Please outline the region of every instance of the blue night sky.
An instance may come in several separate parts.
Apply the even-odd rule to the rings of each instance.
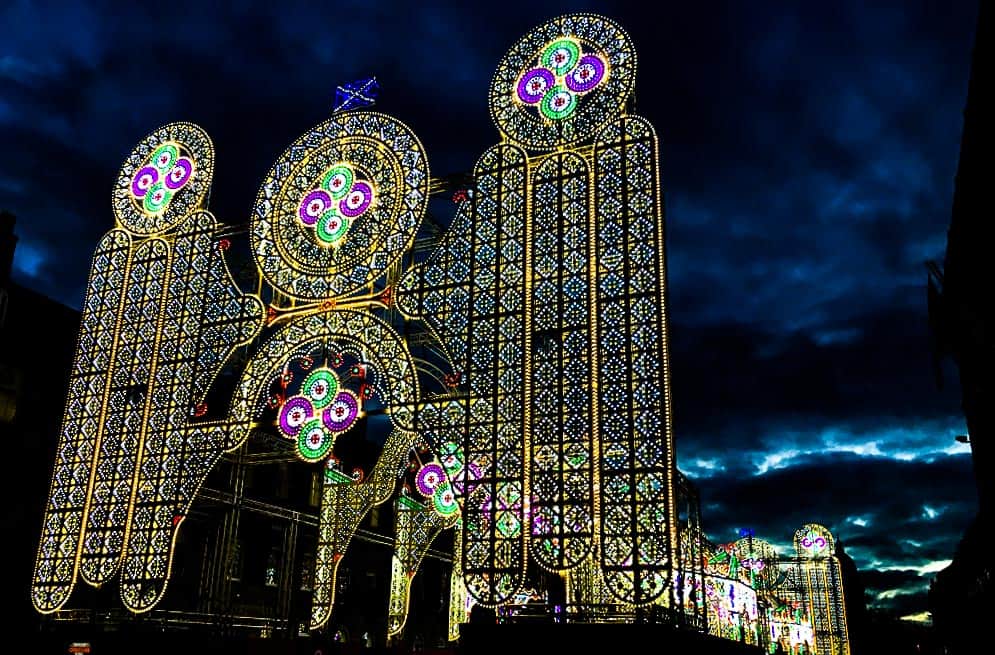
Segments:
[[[956,378],[948,371],[943,391],[934,384],[928,340],[924,260],[942,260],[953,192],[977,7],[976,2],[682,3],[416,3],[302,3],[286,0],[265,9],[236,1],[224,11],[199,3],[40,3],[11,0],[0,9],[0,206],[18,215],[15,280],[78,308],[92,248],[112,223],[110,196],[117,169],[136,141],[164,122],[197,122],[212,136],[218,154],[210,208],[223,222],[245,222],[264,172],[292,140],[328,115],[336,84],[375,73],[383,86],[377,108],[406,121],[423,140],[434,175],[464,172],[497,137],[485,104],[491,75],[503,54],[527,29],[563,12],[594,11],[615,18],[631,33],[640,55],[636,111],[652,120],[659,133],[667,216],[675,420],[679,466],[700,485],[706,531],[717,541],[733,540],[741,526],[782,545],[804,521],[824,522],[840,537],[866,576],[869,604],[912,616],[925,610],[928,579],[952,557],[959,536],[976,509],[969,454],[953,437],[965,432]]]

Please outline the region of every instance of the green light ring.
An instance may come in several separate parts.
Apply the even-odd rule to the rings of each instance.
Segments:
[[[450,516],[456,513],[459,508],[455,492],[447,481],[441,481],[436,487],[432,496],[432,502],[435,509],[441,514],[445,516]],[[453,502],[450,504],[443,503],[442,496],[447,492],[452,493]]]
[[[299,457],[305,461],[313,463],[320,461],[330,452],[335,440],[334,435],[324,427],[320,417],[309,420],[301,426],[301,430],[297,439],[297,452]],[[311,447],[308,437],[315,429],[321,430],[323,438],[319,447]]]
[[[565,75],[568,72],[576,65],[580,58],[580,48],[578,43],[572,39],[568,38],[561,38],[548,45],[540,57],[541,63],[559,76]],[[558,65],[552,60],[555,52],[560,49],[566,50],[569,56],[565,63]]]
[[[179,156],[178,148],[172,143],[165,143],[155,151],[150,159],[150,164],[158,169],[161,173],[165,174],[169,172],[175,164]],[[161,164],[157,161],[162,154],[169,154],[169,158],[168,163]]]
[[[352,186],[355,177],[352,168],[346,164],[341,164],[332,167],[324,176],[321,182],[321,188],[329,192],[334,199],[341,199],[348,193]],[[332,178],[339,174],[343,175],[346,179],[342,187],[337,192],[331,188],[331,182]]]
[[[552,120],[561,120],[567,118],[573,113],[577,106],[578,100],[577,95],[570,91],[564,85],[557,85],[548,90],[541,101],[540,106],[541,111],[544,116]],[[565,94],[570,99],[565,107],[558,110],[550,106],[558,94]]]
[[[331,403],[334,397],[338,392],[340,386],[338,378],[331,370],[322,368],[314,371],[306,378],[302,386],[302,391],[313,404],[316,409],[322,409]],[[313,384],[319,381],[324,381],[328,386],[328,391],[323,399],[316,399],[311,391]],[[308,423],[306,423],[301,426],[302,431]]]
[[[315,226],[316,235],[322,243],[329,245],[334,245],[344,238],[349,229],[351,222],[347,217],[341,216],[334,210],[328,210],[320,217]],[[333,230],[329,228],[329,223],[336,218],[340,219],[340,223],[338,228]]]
[[[151,214],[160,214],[166,210],[172,198],[173,194],[162,182],[158,182],[150,187],[143,200],[143,207],[145,211]],[[161,202],[156,202],[154,199],[155,194],[160,191],[164,192]]]

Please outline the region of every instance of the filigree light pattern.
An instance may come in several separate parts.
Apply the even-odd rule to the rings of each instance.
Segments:
[[[501,61],[490,86],[490,106],[492,118],[503,136],[530,149],[539,150],[555,150],[589,140],[597,129],[619,113],[626,99],[631,95],[635,81],[636,55],[630,38],[617,24],[603,17],[586,14],[572,14],[555,18],[531,31],[514,45]],[[589,88],[583,79],[579,79],[572,90],[566,78],[558,85],[554,75],[568,78],[574,73],[581,74],[584,68],[578,65],[585,55],[600,62],[603,66],[596,85]],[[549,74],[544,81],[552,92],[530,103],[529,93],[519,94],[521,82],[535,81],[535,76],[526,78],[528,72],[535,71],[549,66]],[[550,58],[551,48],[565,41],[578,46],[577,63],[562,69]],[[556,104],[557,100],[567,101],[565,105]]]
[[[757,594],[750,586],[735,579],[714,575],[704,575],[703,594],[706,607],[708,631],[715,636],[735,641],[740,641],[750,644],[757,644],[759,639],[758,626],[758,611]]]
[[[779,570],[779,558],[775,548],[767,541],[752,536],[742,538],[735,542],[733,548],[739,563],[739,575],[741,579],[759,592],[763,592],[773,589],[778,582]]]
[[[668,346],[665,313],[664,231],[659,186],[657,143],[651,124],[639,117],[623,116],[602,129],[594,145],[597,280],[596,303],[598,423],[600,427],[600,493],[602,565],[609,588],[623,601],[639,604],[655,600],[667,587],[672,548],[676,545],[675,467],[671,419]]]
[[[576,565],[591,552],[594,510],[593,467],[595,408],[590,390],[593,380],[591,332],[588,327],[592,309],[593,241],[590,237],[588,166],[581,156],[568,152],[553,154],[536,168],[532,192],[533,222],[533,392],[532,403],[533,427],[531,462],[531,536],[530,551],[536,562],[547,569],[560,570]]]
[[[372,112],[346,112],[335,115],[301,137],[277,160],[260,189],[254,206],[251,238],[256,261],[264,277],[278,290],[291,298],[314,301],[345,296],[377,280],[411,246],[427,205],[429,173],[424,150],[411,129],[390,116]],[[310,192],[334,181],[328,174],[346,165],[356,180],[361,180],[363,197],[349,210],[350,194],[336,202],[327,191],[327,204],[322,196],[320,211],[315,207],[314,226],[303,222],[311,204],[304,202]],[[316,234],[319,220],[332,210],[335,201],[337,216],[354,213],[346,227],[329,228],[327,240]],[[359,181],[350,186],[354,194]]]
[[[166,289],[164,285],[170,252],[169,244],[161,239],[151,239],[140,244],[133,252],[127,293],[121,311],[122,322],[117,338],[118,346],[108,392],[108,405],[102,430],[98,434],[99,451],[93,471],[87,518],[80,558],[80,575],[92,585],[103,584],[115,574],[120,561],[145,416],[144,410],[158,328],[159,311]]]
[[[663,228],[655,135],[646,120],[621,113],[634,79],[635,56],[627,36],[614,23],[588,14],[555,18],[523,38],[505,57],[491,87],[492,115],[507,141],[490,149],[477,164],[474,188],[469,192],[470,218],[463,206],[437,251],[399,285],[398,305],[408,317],[424,318],[442,341],[468,386],[465,443],[467,460],[479,464],[485,475],[464,498],[464,573],[470,596],[487,606],[507,601],[520,583],[518,539],[527,530],[536,563],[560,571],[582,562],[598,541],[605,585],[622,603],[643,604],[658,600],[668,588],[676,535],[674,463],[671,429],[664,293]],[[520,97],[518,84],[533,74],[549,81],[536,66],[569,74],[588,56],[606,64],[585,88],[584,75],[573,81],[583,96],[569,112],[551,118]],[[531,159],[520,147],[554,153]],[[525,406],[521,427],[511,396]],[[517,314],[519,276],[525,308]],[[511,363],[520,352],[524,379]]]
[[[407,619],[412,581],[428,548],[441,530],[454,524],[457,515],[444,516],[433,508],[422,504],[402,494],[395,502],[395,539],[392,560],[387,633],[388,637],[399,634],[403,629]]]
[[[109,236],[128,250],[117,251],[128,271],[125,276],[101,248],[96,252],[94,268],[106,267],[110,274],[86,302],[82,330],[96,329],[78,342],[76,379],[82,360],[89,359],[88,390],[83,396],[71,385],[66,416],[83,408],[84,423],[66,419],[60,449],[74,442],[80,458],[70,464],[61,455],[57,463],[33,583],[33,599],[38,611],[53,612],[67,601],[77,570],[93,585],[105,582],[122,566],[121,593],[125,607],[138,613],[152,608],[165,591],[176,531],[202,481],[228,444],[224,430],[193,425],[194,409],[234,348],[254,338],[263,325],[262,303],[256,297],[243,295],[234,285],[215,237],[218,225],[211,214],[199,210],[168,226],[171,231],[146,239],[116,229]],[[66,465],[76,479],[85,464],[90,473],[86,505],[83,512],[59,499],[80,493],[66,477]],[[94,301],[102,296],[103,315],[93,324]],[[114,318],[106,298],[114,299]],[[93,415],[100,397],[100,418]],[[56,528],[62,543],[52,541]],[[61,520],[67,527],[56,527],[52,521]]]
[[[120,309],[125,290],[131,251],[131,236],[123,230],[115,229],[106,234],[96,247],[82,310],[81,325],[73,367],[70,374],[68,396],[39,546],[32,588],[32,603],[39,612],[53,612],[63,605],[69,597],[75,583],[83,521],[88,498],[92,462],[98,445],[97,435],[103,422],[104,405],[115,348]]]
[[[593,553],[577,565],[566,572],[567,582],[568,600],[571,604],[580,605],[585,605],[587,610],[593,616],[602,616],[612,613],[612,607],[619,605],[617,599],[607,586],[597,556]]]
[[[446,306],[453,315],[467,314],[467,330],[436,323],[445,344],[465,338],[465,378],[471,393],[460,400],[464,405],[464,450],[467,463],[479,467],[480,477],[466,495],[463,506],[464,532],[463,569],[469,593],[481,604],[492,606],[508,600],[521,584],[525,563],[525,518],[527,435],[527,411],[530,363],[524,354],[529,351],[529,285],[527,253],[527,156],[521,149],[501,144],[486,151],[475,168],[476,189],[471,200],[472,219],[464,236],[446,237],[436,254],[400,284],[398,305],[410,318],[431,316],[431,307]],[[468,235],[470,257],[457,261],[456,255],[465,249]]]
[[[146,423],[139,448],[139,460],[127,525],[128,532],[121,578],[121,593],[125,606],[134,611],[147,611],[158,603],[166,589],[176,534],[202,482],[224,452],[240,444],[247,432],[246,421],[198,423],[194,420],[218,372],[237,347],[255,339],[263,325],[263,305],[257,297],[244,295],[238,290],[225,263],[223,246],[215,236],[220,225],[208,212],[195,212],[183,223],[173,239],[169,276],[161,282],[167,289],[159,313],[155,353],[148,371],[149,383],[142,414]],[[243,435],[234,445],[231,440],[237,432]]]
[[[395,429],[389,436],[384,446],[382,454],[368,479],[362,483],[340,476],[326,475],[321,504],[319,533],[312,598],[311,629],[319,629],[330,620],[335,597],[336,579],[338,567],[359,524],[371,508],[388,500],[396,487],[397,477],[406,464],[409,450],[419,437],[414,433]]]
[[[122,165],[113,192],[112,201],[115,217],[119,226],[136,236],[146,236],[165,232],[175,227],[193,211],[204,206],[213,179],[214,153],[210,138],[201,128],[193,124],[180,122],[162,126],[139,142]],[[161,159],[164,152],[169,154],[166,160]],[[153,195],[159,198],[153,202]]]

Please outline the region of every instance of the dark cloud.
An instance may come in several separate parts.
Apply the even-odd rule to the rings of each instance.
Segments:
[[[802,522],[821,520],[844,537],[860,567],[876,570],[875,588],[893,608],[923,607],[922,568],[948,558],[973,502],[968,458],[951,440],[963,428],[955,386],[936,391],[928,351],[923,260],[942,255],[949,216],[977,3],[675,3],[650,9],[642,2],[595,3],[324,3],[123,5],[103,2],[37,3],[16,0],[0,8],[0,205],[19,216],[16,280],[78,307],[93,245],[111,225],[110,192],[117,169],[136,141],[162,123],[185,119],[204,126],[216,145],[216,172],[210,208],[224,222],[244,222],[266,169],[292,140],[328,115],[336,83],[375,73],[383,85],[378,108],[409,123],[426,146],[434,175],[470,170],[479,153],[499,139],[486,105],[489,79],[500,57],[526,29],[562,12],[591,10],[614,17],[630,31],[639,51],[637,111],[651,119],[659,132],[667,213],[675,414],[681,467],[701,481],[707,525],[722,540],[743,523],[784,544]]]

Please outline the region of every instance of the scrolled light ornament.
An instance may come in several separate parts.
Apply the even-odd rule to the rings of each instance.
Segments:
[[[193,211],[204,206],[213,176],[214,154],[211,140],[202,129],[190,123],[173,123],[162,126],[141,140],[122,164],[112,196],[114,213],[119,226],[138,236],[145,236],[165,232],[178,226],[183,219]]]
[[[318,301],[346,296],[377,280],[411,246],[427,206],[429,171],[422,143],[407,126],[390,116],[372,112],[341,113],[311,129],[288,148],[272,167],[258,194],[253,212],[251,238],[256,260],[266,280],[282,293],[297,300]]]
[[[572,145],[589,138],[592,133],[618,116],[634,88],[636,64],[635,50],[629,37],[617,24],[605,18],[586,14],[571,14],[552,19],[520,39],[503,58],[492,81],[490,92],[491,115],[500,132],[511,141],[533,150],[551,150]]]

